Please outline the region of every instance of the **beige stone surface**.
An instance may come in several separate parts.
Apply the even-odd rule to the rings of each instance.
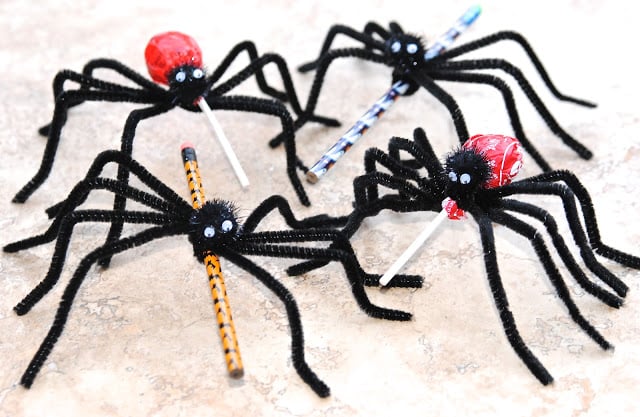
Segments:
[[[54,244],[0,257],[0,416],[377,416],[458,415],[578,416],[633,415],[638,412],[637,390],[640,383],[640,273],[607,260],[602,261],[631,287],[625,306],[611,310],[583,292],[561,267],[576,301],[586,317],[617,347],[614,353],[602,352],[571,320],[550,285],[529,243],[504,228],[496,227],[501,272],[522,337],[555,377],[555,384],[543,388],[525,368],[506,341],[486,282],[478,233],[473,221],[446,222],[405,269],[425,276],[425,289],[368,289],[374,303],[414,312],[413,322],[393,323],[369,318],[355,305],[342,269],[334,264],[295,279],[285,275],[288,260],[262,259],[258,261],[291,289],[302,311],[308,363],[332,388],[332,397],[320,400],[300,379],[291,365],[289,329],[281,303],[252,277],[227,262],[223,264],[247,375],[238,382],[227,377],[204,271],[184,238],[164,239],[117,256],[107,271],[92,267],[80,291],[63,334],[30,391],[18,385],[19,378],[49,328],[64,287],[82,256],[102,241],[107,230],[101,225],[82,226],[75,233],[60,283],[29,314],[18,318],[11,309],[46,273]],[[463,1],[436,2],[236,1],[29,2],[5,0],[0,3],[0,142],[0,244],[41,232],[49,225],[43,209],[64,197],[100,151],[118,147],[123,122],[135,104],[88,103],[71,110],[51,177],[24,205],[10,204],[11,197],[36,171],[46,141],[35,130],[50,120],[53,108],[51,81],[60,68],[80,70],[85,62],[96,57],[114,57],[144,74],[143,49],[151,35],[166,30],[182,30],[199,41],[210,69],[239,41],[253,39],[261,52],[274,51],[284,56],[292,68],[315,57],[330,25],[340,22],[359,29],[370,19],[385,24],[392,19],[430,40],[439,35],[469,4]],[[473,56],[504,57],[522,69],[563,127],[595,152],[592,161],[581,160],[557,139],[518,90],[516,94],[526,132],[553,165],[575,171],[592,194],[605,242],[639,255],[640,120],[637,109],[638,87],[636,42],[640,35],[636,14],[616,1],[566,1],[528,2],[486,1],[478,23],[459,41],[468,41],[502,29],[516,29],[528,38],[562,91],[598,102],[598,108],[589,109],[558,101],[545,89],[523,52],[513,45],[495,45]],[[207,194],[236,201],[245,215],[271,193],[287,196],[299,216],[348,213],[352,199],[351,179],[363,172],[362,156],[368,146],[385,148],[389,136],[409,137],[416,126],[424,126],[438,152],[444,154],[456,144],[453,127],[446,110],[424,91],[402,99],[318,185],[305,184],[314,205],[306,209],[298,203],[285,175],[283,149],[269,149],[266,141],[280,129],[275,118],[220,111],[218,115],[253,184],[243,192],[213,138],[204,117],[178,109],[139,125],[133,156],[180,194],[188,198],[179,156],[179,143],[190,139],[197,147]],[[345,59],[331,67],[318,112],[351,123],[389,86],[389,68]],[[383,272],[435,214],[384,214],[366,221],[352,241],[366,270]],[[513,134],[500,95],[488,87],[442,84],[458,99],[471,131]],[[310,165],[344,130],[307,125],[296,135],[300,157]],[[534,201],[552,211],[567,235],[561,204],[550,197]],[[304,102],[313,76],[294,73],[294,82]],[[96,192],[86,206],[108,208],[110,197]],[[522,177],[540,172],[527,157]],[[238,90],[245,94],[260,95],[251,81]],[[285,227],[275,216],[266,223],[272,229]]]

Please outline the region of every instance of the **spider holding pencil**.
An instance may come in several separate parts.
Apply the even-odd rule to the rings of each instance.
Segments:
[[[590,159],[593,153],[562,128],[520,69],[505,59],[498,58],[456,59],[500,42],[514,42],[522,48],[531,61],[546,87],[559,100],[586,107],[596,107],[591,102],[563,94],[557,89],[539,58],[523,35],[512,31],[501,31],[447,50],[461,34],[479,18],[481,11],[480,6],[472,6],[447,31],[428,47],[420,37],[404,31],[398,23],[392,21],[387,29],[375,22],[368,22],[362,32],[343,25],[335,25],[330,28],[322,45],[318,58],[299,67],[300,72],[316,71],[305,109],[307,113],[315,110],[329,68],[336,59],[353,58],[391,67],[392,86],[349,130],[312,165],[307,174],[307,180],[315,184],[389,108],[399,97],[412,95],[419,90],[424,89],[444,106],[451,116],[460,144],[464,143],[470,136],[463,113],[455,99],[441,84],[449,82],[485,85],[497,89],[501,94],[515,135],[538,166],[545,172],[553,169],[525,133],[517,108],[515,97],[509,85],[501,78],[485,71],[499,71],[509,75],[516,81],[526,97],[551,131],[582,158]],[[363,47],[349,47],[332,49],[332,43],[339,34],[361,43]]]
[[[79,223],[98,222],[147,225],[146,229],[100,246],[84,256],[65,289],[52,326],[21,379],[21,385],[30,387],[62,332],[76,296],[92,265],[106,256],[112,256],[163,237],[187,235],[193,246],[194,254],[206,266],[230,375],[234,377],[242,377],[243,369],[218,256],[237,265],[262,283],[284,304],[291,329],[293,366],[304,381],[321,397],[329,396],[329,388],[310,368],[305,360],[302,325],[298,308],[293,296],[283,284],[247,256],[258,256],[339,262],[345,270],[353,295],[361,309],[369,316],[389,320],[406,321],[412,317],[408,312],[380,307],[371,303],[364,289],[364,285],[376,285],[380,276],[366,273],[361,267],[346,237],[336,230],[317,228],[335,225],[325,214],[298,221],[287,202],[282,196],[273,196],[265,200],[241,223],[234,205],[224,200],[205,201],[194,149],[185,145],[182,150],[192,201],[190,205],[127,154],[117,151],[105,151],[97,157],[84,180],[77,184],[66,199],[47,211],[54,218],[48,230],[41,234],[6,245],[4,252],[15,252],[56,240],[56,244],[49,269],[45,277],[14,309],[18,315],[24,315],[55,286],[62,272],[74,227]],[[100,210],[79,208],[94,190],[103,190],[142,204],[146,210]],[[151,192],[132,187],[127,182],[100,177],[103,167],[110,163],[116,163],[138,178]],[[292,230],[255,231],[260,222],[273,210],[278,210]],[[422,277],[401,275],[394,284],[401,287],[421,287]],[[330,242],[332,247],[327,248],[298,245],[311,242]]]

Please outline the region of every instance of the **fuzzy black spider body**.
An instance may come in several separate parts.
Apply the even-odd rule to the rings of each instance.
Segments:
[[[493,87],[501,93],[515,134],[529,154],[543,171],[551,171],[551,167],[525,135],[512,90],[502,78],[481,71],[488,70],[499,70],[513,77],[552,132],[581,157],[588,160],[593,154],[562,128],[535,91],[520,69],[504,59],[494,58],[472,59],[457,59],[468,53],[502,41],[512,41],[520,45],[529,57],[548,89],[557,99],[588,107],[596,107],[593,103],[565,95],[558,91],[541,62],[525,38],[516,32],[508,31],[498,32],[445,51],[440,44],[428,49],[420,37],[405,33],[398,23],[390,22],[388,30],[375,22],[368,22],[362,32],[343,25],[335,25],[329,30],[316,60],[299,66],[301,72],[316,70],[315,76],[306,107],[307,112],[315,110],[328,68],[333,61],[340,58],[351,57],[385,65],[392,69],[392,82],[403,81],[409,87],[403,95],[411,95],[421,88],[425,89],[448,109],[461,144],[468,139],[469,133],[463,114],[454,98],[441,86],[441,82],[453,82],[483,84]],[[339,33],[364,44],[362,48],[354,47],[332,49],[331,45]]]
[[[573,278],[584,290],[611,307],[620,307],[628,290],[628,286],[596,259],[595,253],[631,268],[640,269],[640,258],[620,251],[604,244],[601,239],[591,199],[587,191],[570,171],[552,171],[518,181],[510,182],[520,168],[519,161],[513,160],[509,164],[499,163],[484,150],[480,150],[472,140],[482,135],[473,137],[458,150],[448,155],[443,166],[436,156],[422,129],[415,129],[413,141],[400,138],[391,138],[388,153],[376,148],[369,149],[365,154],[365,174],[354,180],[355,204],[351,214],[335,221],[343,224],[342,231],[350,237],[356,232],[365,218],[373,216],[386,209],[398,212],[439,211],[445,209],[451,219],[458,219],[468,212],[479,227],[487,276],[506,336],[517,354],[541,383],[548,384],[554,379],[528,348],[518,332],[499,273],[493,230],[493,223],[502,225],[529,240],[559,298],[567,308],[572,319],[604,350],[612,347],[604,338],[584,317],[575,304],[542,236],[542,232],[521,217],[531,218],[542,223],[560,258]],[[520,195],[550,195],[559,197],[562,201],[572,237],[587,268],[614,292],[592,281],[575,259],[558,229],[556,221],[550,212],[533,204],[515,199]],[[290,273],[299,274],[324,265],[325,261],[308,261],[288,268]],[[401,159],[401,152],[409,153],[411,159]],[[380,195],[381,187],[393,192]],[[577,207],[576,199],[582,212],[582,220]]]
[[[116,60],[110,59],[96,59],[88,62],[81,73],[69,70],[62,70],[54,77],[53,90],[55,106],[51,122],[38,131],[48,137],[41,164],[36,174],[13,198],[14,202],[23,203],[41,186],[50,174],[69,109],[88,101],[127,102],[142,104],[146,106],[131,112],[126,120],[121,139],[121,150],[128,155],[132,155],[135,132],[140,122],[154,117],[178,107],[194,112],[201,112],[197,102],[204,99],[211,109],[253,112],[278,117],[283,127],[278,140],[271,143],[272,148],[284,141],[287,164],[287,174],[301,202],[306,205],[310,204],[308,198],[296,173],[296,167],[306,172],[306,167],[297,159],[294,140],[294,120],[282,101],[288,101],[298,118],[297,123],[302,124],[310,120],[332,126],[340,124],[335,120],[309,114],[302,110],[286,63],[282,57],[272,53],[258,55],[255,45],[249,41],[242,42],[235,46],[208,77],[202,63],[202,54],[196,42],[190,37],[178,32],[167,32],[152,37],[145,51],[145,56],[152,81]],[[238,85],[254,75],[260,90],[273,99],[228,94]],[[269,64],[275,64],[284,86],[284,93],[267,84],[263,70]],[[237,57],[246,51],[251,61],[246,67],[223,82],[219,82]],[[110,70],[136,85],[131,87],[100,79],[93,74],[96,69]],[[78,89],[65,89],[67,80],[79,84]],[[127,172],[118,172],[118,179],[126,182]],[[120,202],[116,208],[122,207]]]
[[[97,157],[84,180],[77,184],[66,199],[48,210],[49,215],[54,218],[48,230],[42,234],[6,245],[4,252],[14,252],[56,240],[55,249],[47,275],[14,309],[19,316],[25,314],[53,288],[61,275],[74,226],[84,222],[117,222],[146,225],[146,229],[127,237],[120,237],[95,249],[83,258],[65,290],[52,327],[22,377],[21,384],[27,387],[31,385],[62,332],[74,299],[91,266],[99,260],[136,247],[162,237],[186,235],[193,246],[195,256],[200,260],[211,254],[233,263],[255,277],[274,293],[285,306],[291,329],[293,366],[304,381],[319,395],[324,397],[329,395],[329,389],[308,366],[304,358],[303,334],[299,311],[292,294],[268,272],[247,256],[260,256],[340,262],[344,268],[354,297],[363,311],[373,317],[391,320],[405,321],[411,318],[410,313],[379,307],[370,302],[364,290],[364,285],[376,285],[379,276],[365,273],[360,266],[346,237],[339,231],[326,229],[339,224],[324,214],[297,221],[284,197],[274,196],[265,200],[241,224],[233,204],[223,200],[215,200],[193,207],[126,154],[116,151],[105,151]],[[147,211],[78,209],[93,190],[106,190],[128,200],[133,200],[145,206]],[[125,182],[100,177],[103,166],[113,162],[123,166],[153,192],[148,192],[132,187]],[[261,221],[274,210],[278,210],[289,226],[299,230],[255,231]],[[422,280],[419,276],[398,276],[396,286],[420,287]],[[329,242],[332,247],[312,247],[297,244],[306,242]]]
[[[208,93],[207,88],[207,81],[204,75],[204,69],[188,65],[177,67],[174,71],[173,70],[169,79],[169,91],[175,96],[174,103],[184,109],[190,111],[196,112],[200,110],[196,104],[201,97],[206,97]]]

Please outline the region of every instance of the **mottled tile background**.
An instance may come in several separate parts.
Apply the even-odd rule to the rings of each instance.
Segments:
[[[300,379],[291,365],[289,329],[282,304],[252,277],[227,262],[223,264],[246,371],[243,381],[227,378],[205,273],[184,237],[158,241],[116,257],[108,270],[92,268],[77,298],[65,331],[29,392],[16,384],[51,324],[62,290],[82,256],[102,241],[106,228],[96,224],[77,228],[60,282],[29,314],[18,318],[11,309],[45,274],[54,244],[0,257],[0,416],[106,416],[288,416],[547,415],[582,416],[631,415],[638,412],[637,391],[640,381],[640,273],[603,261],[632,288],[623,309],[612,310],[588,296],[561,269],[582,312],[617,347],[614,353],[602,352],[571,320],[550,285],[529,243],[503,228],[496,227],[500,267],[518,326],[526,342],[556,378],[555,384],[544,388],[531,376],[507,343],[488,289],[477,230],[473,221],[445,223],[405,270],[426,276],[424,290],[367,290],[375,304],[413,311],[414,321],[396,324],[369,318],[356,306],[341,267],[332,265],[293,279],[283,272],[289,261],[266,259],[258,261],[291,289],[301,308],[308,362],[333,390],[330,399],[318,399]],[[46,230],[48,221],[42,210],[65,196],[101,150],[117,147],[124,120],[134,104],[87,103],[71,110],[51,177],[24,206],[10,203],[11,197],[36,171],[45,143],[36,128],[50,120],[53,108],[51,81],[60,68],[78,70],[93,57],[113,57],[144,73],[143,50],[148,39],[157,32],[180,29],[198,40],[212,69],[238,41],[253,39],[261,52],[274,51],[284,56],[292,68],[315,57],[330,25],[340,22],[359,29],[368,21],[398,20],[406,29],[433,40],[470,5],[466,2],[338,1],[170,1],[102,2],[46,1],[38,3],[7,0],[0,2],[0,143],[0,244]],[[458,42],[468,41],[503,29],[514,29],[527,36],[561,91],[598,102],[598,108],[589,109],[558,101],[546,90],[522,50],[508,43],[493,46],[473,56],[504,57],[522,69],[562,126],[596,153],[591,161],[580,160],[556,138],[513,83],[525,130],[552,164],[576,172],[592,194],[605,242],[640,255],[638,187],[640,180],[640,121],[637,110],[638,86],[636,44],[639,34],[636,14],[616,1],[535,1],[531,2],[486,1],[480,19]],[[400,99],[379,124],[317,185],[305,184],[313,204],[309,209],[298,203],[285,174],[283,149],[270,149],[266,143],[280,128],[273,117],[218,111],[218,117],[253,183],[245,192],[238,185],[203,116],[177,110],[139,125],[133,156],[180,194],[188,198],[178,147],[186,138],[196,144],[207,194],[236,201],[244,215],[270,194],[279,193],[288,198],[299,216],[348,213],[352,199],[351,179],[363,172],[362,156],[368,146],[384,147],[391,136],[409,137],[416,126],[424,126],[437,152],[445,154],[456,142],[453,126],[444,107],[424,92]],[[346,126],[335,130],[309,124],[298,132],[299,156],[310,165],[390,85],[388,68],[347,59],[332,65],[317,111],[341,119]],[[383,272],[434,214],[384,214],[366,221],[352,241],[366,270]],[[512,133],[500,94],[485,86],[442,84],[458,99],[472,133]],[[568,234],[560,203],[548,197],[534,199],[557,215],[563,233]],[[305,102],[312,75],[294,73],[294,83]],[[109,196],[95,192],[86,206],[108,208]],[[526,156],[522,177],[540,172]],[[245,94],[260,95],[251,81],[238,90]],[[269,228],[285,227],[276,215],[267,222]],[[337,45],[355,45],[343,38]]]

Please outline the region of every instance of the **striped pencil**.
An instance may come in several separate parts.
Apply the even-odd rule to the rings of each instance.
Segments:
[[[223,347],[229,375],[234,378],[239,378],[243,376],[244,372],[231,312],[219,259],[214,253],[208,252],[204,258],[204,262],[208,276],[217,320],[219,327],[219,333]],[[192,199],[193,209],[200,209],[205,202],[205,196],[200,177],[195,150],[192,144],[185,142],[181,148],[184,167]]]

